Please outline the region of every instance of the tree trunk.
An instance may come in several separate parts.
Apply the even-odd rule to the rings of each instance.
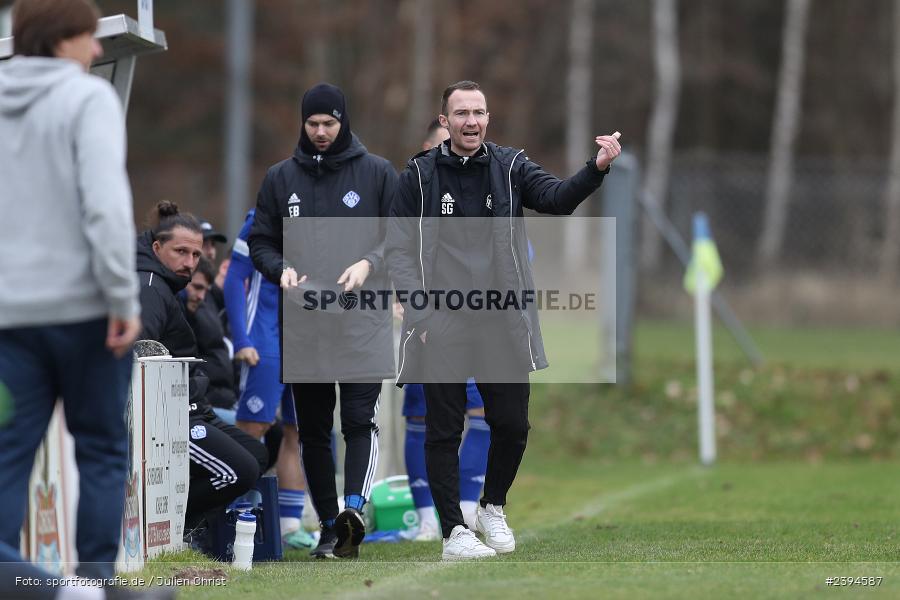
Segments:
[[[896,279],[898,263],[900,256],[900,189],[900,29],[900,0],[894,0],[893,52],[893,76],[894,90],[892,124],[892,138],[889,162],[889,179],[884,201],[885,207],[884,234],[880,254],[880,273],[883,280],[888,283],[893,283]]]
[[[307,19],[311,22],[314,18],[319,26],[312,28],[311,33],[308,37],[310,45],[310,55],[309,59],[310,81],[317,82],[334,80],[330,67],[331,59],[327,34],[327,28],[322,26],[323,20],[325,23],[329,8],[327,0],[317,0],[314,11],[307,11]]]
[[[591,120],[592,106],[592,62],[594,0],[572,0],[569,33],[569,62],[567,86],[566,175],[571,175],[580,169],[594,146]],[[565,219],[564,247],[563,252],[566,268],[569,273],[578,273],[586,264],[586,252],[590,230],[590,222],[582,217],[589,215],[586,202],[578,208],[573,216]]]
[[[757,258],[759,267],[763,269],[773,266],[781,254],[787,223],[789,200],[793,175],[794,145],[800,123],[805,49],[805,35],[807,27],[810,0],[787,0],[785,22],[783,32],[783,50],[771,137],[770,158],[767,181],[766,202],[762,234],[758,241]]]
[[[677,0],[654,0],[653,7],[654,39],[654,57],[656,81],[656,96],[647,135],[647,151],[646,168],[642,196],[657,210],[664,211],[668,190],[674,134],[677,121],[680,86],[680,68],[678,34]],[[641,266],[647,271],[653,272],[659,269],[661,238],[652,221],[645,216],[642,225],[641,248]]]
[[[409,152],[418,151],[425,137],[427,127],[432,118],[437,115],[437,99],[432,96],[432,76],[434,59],[435,25],[433,0],[417,0],[415,3],[413,29],[412,70],[410,86],[410,95],[407,128],[405,139]]]

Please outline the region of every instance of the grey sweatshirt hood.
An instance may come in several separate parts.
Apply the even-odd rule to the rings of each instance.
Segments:
[[[67,59],[17,56],[0,63],[0,208],[16,222],[0,236],[0,328],[79,322],[109,316],[127,319],[139,313],[131,191],[125,168],[126,148],[124,114],[118,97],[109,82],[85,72],[78,63]]]
[[[0,71],[0,112],[8,116],[12,116],[25,111],[42,97],[66,80],[83,74],[81,67],[75,61],[51,58],[14,56]]]

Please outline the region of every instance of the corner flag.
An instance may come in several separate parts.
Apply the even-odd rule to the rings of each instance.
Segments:
[[[710,291],[716,287],[723,275],[724,271],[716,245],[710,234],[707,216],[701,212],[694,214],[693,227],[694,236],[692,250],[692,256],[684,277],[684,287],[691,295],[696,292],[698,270],[703,272],[703,279]]]

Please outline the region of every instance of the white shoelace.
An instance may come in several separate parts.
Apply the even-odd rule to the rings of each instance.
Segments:
[[[501,508],[494,507],[493,511],[484,510],[484,514],[487,518],[488,525],[492,536],[498,533],[509,535],[511,532],[506,521],[506,517]]]
[[[462,544],[468,549],[472,549],[477,547],[481,545],[480,541],[471,530],[466,529],[457,535],[458,540]]]

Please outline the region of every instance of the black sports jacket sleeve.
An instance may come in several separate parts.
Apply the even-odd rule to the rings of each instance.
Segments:
[[[569,178],[562,180],[546,172],[537,164],[527,159],[521,168],[522,178],[522,198],[523,206],[541,213],[558,214],[571,214],[578,206],[583,201],[599,187],[609,170],[599,171],[593,158],[585,166]]]
[[[282,217],[273,188],[271,171],[263,181],[257,196],[257,203],[254,221],[248,239],[251,259],[255,268],[268,280],[276,285],[280,285],[281,274],[286,266],[283,258]]]

